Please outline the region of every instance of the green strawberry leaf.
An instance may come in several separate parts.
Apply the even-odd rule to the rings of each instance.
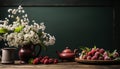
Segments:
[[[116,51],[117,53],[117,49],[116,49],[112,52],[113,55]]]
[[[80,46],[80,50],[86,50],[85,47],[86,46]]]
[[[113,60],[120,61],[120,57],[118,57]]]
[[[97,48],[95,44],[94,47],[95,50]]]
[[[33,64],[33,60],[35,59],[31,58],[28,60],[29,65],[30,64]]]
[[[92,48],[85,47],[85,48],[88,53],[91,49]]]

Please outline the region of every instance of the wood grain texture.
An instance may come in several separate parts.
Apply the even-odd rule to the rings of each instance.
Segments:
[[[15,65],[4,65],[0,64],[0,69],[119,69],[120,67],[120,65],[91,65],[81,64],[74,62],[61,62],[63,63],[54,64],[42,65],[44,64],[34,65],[26,65],[28,64],[24,65],[17,64]]]

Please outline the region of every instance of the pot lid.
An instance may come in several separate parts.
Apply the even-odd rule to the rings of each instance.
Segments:
[[[66,47],[66,49],[61,52],[64,53],[74,53],[71,51],[72,50],[68,48],[70,47]]]

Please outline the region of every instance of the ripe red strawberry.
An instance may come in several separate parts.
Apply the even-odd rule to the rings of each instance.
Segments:
[[[104,60],[110,60],[112,59],[108,56],[106,56],[105,55]]]
[[[33,61],[33,64],[38,64],[39,62],[39,58],[35,58]]]
[[[103,54],[104,57],[109,55],[108,54],[106,51],[105,51]]]
[[[44,62],[44,64],[49,64],[49,59],[45,59]]]
[[[49,59],[49,57],[47,56],[45,56],[44,59]]]
[[[54,62],[55,61],[51,58],[48,60],[50,64]]]
[[[102,55],[105,51],[102,47],[99,51]]]
[[[94,55],[96,51],[93,47],[91,51],[92,55]]]
[[[98,48],[96,48],[96,50],[98,53],[100,49]]]
[[[54,64],[58,63],[58,59],[54,59]]]
[[[95,54],[94,55],[99,57],[100,56],[100,52],[95,52]]]
[[[87,56],[87,60],[91,60],[91,56]]]
[[[119,57],[119,53],[118,52],[114,52],[113,55],[114,58]]]
[[[83,59],[87,59],[87,55],[83,55],[82,59],[83,57]]]
[[[90,52],[92,51],[88,52],[87,56],[88,54],[88,56],[92,56],[92,52]]]
[[[39,56],[39,60],[42,60],[44,58],[41,56]]]
[[[93,60],[97,60],[97,56],[94,56],[90,59]]]
[[[40,63],[44,63],[45,58],[44,60],[44,58],[40,60]]]
[[[103,60],[105,59],[101,56],[97,59],[99,60]]]

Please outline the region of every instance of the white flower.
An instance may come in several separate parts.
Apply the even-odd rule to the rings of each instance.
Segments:
[[[4,20],[8,22],[10,20],[8,18],[4,18],[6,19]]]
[[[25,14],[25,18],[26,17],[29,15]]]
[[[35,20],[32,20],[33,23],[35,23]]]
[[[27,17],[27,21],[29,24],[29,19]]]
[[[55,43],[55,37],[48,34],[49,38],[48,40],[48,37],[46,41],[44,41],[44,44],[47,46],[56,44]]]
[[[19,10],[18,9],[18,13],[21,13],[23,11]]]
[[[14,18],[13,14],[12,16],[11,14],[11,18]]]
[[[17,12],[16,8],[15,10],[14,8],[12,11],[12,14],[16,14]]]
[[[12,10],[13,9],[8,9],[9,14]]]
[[[23,46],[27,44],[35,44],[33,45],[39,44],[40,46],[41,42],[44,46],[47,46],[55,44],[55,37],[50,35],[50,34],[44,32],[44,31],[46,28],[46,27],[43,22],[39,24],[36,22],[34,21],[36,20],[32,20],[32,24],[31,22],[28,17],[28,16],[25,12],[23,8],[24,7],[19,6],[18,9],[8,9],[9,15],[8,13],[8,18],[5,18],[4,23],[2,24],[0,24],[0,28],[5,28],[6,31],[9,31],[1,35],[0,36],[0,41],[2,40],[6,41],[7,44],[5,45],[14,46],[18,47],[19,46]],[[9,23],[10,21],[10,25]]]
[[[20,9],[24,9],[23,8],[20,4],[18,8],[20,11]]]
[[[40,30],[41,28],[43,32],[44,31],[46,27],[45,26],[43,22],[41,23],[40,24]]]
[[[43,35],[42,38],[48,37],[46,36],[47,34],[48,33],[42,32]]]
[[[23,11],[22,9],[22,13],[25,13],[24,9]]]
[[[2,25],[7,25],[8,23],[8,21],[4,21],[4,24]]]
[[[9,19],[11,16],[12,15],[8,15]]]

